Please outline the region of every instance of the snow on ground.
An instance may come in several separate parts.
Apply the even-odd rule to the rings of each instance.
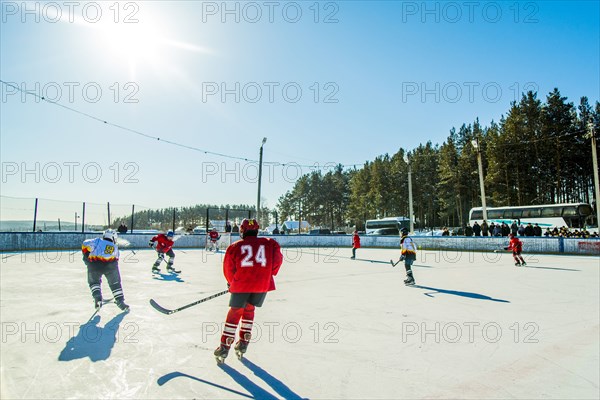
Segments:
[[[166,308],[179,307],[222,290],[226,286],[221,271],[221,255],[198,250],[176,250],[176,267],[184,270],[179,278],[166,274],[158,279],[149,272],[156,255],[152,250],[124,251],[120,266],[126,298],[132,312],[123,315],[114,304],[107,304],[92,320],[92,302],[79,252],[4,253],[0,262],[1,392],[2,399],[111,398],[162,399],[179,398],[234,399],[253,398],[319,399],[478,398],[600,398],[599,257],[527,255],[528,267],[515,268],[510,254],[443,252],[421,252],[414,268],[417,286],[405,288],[403,264],[392,268],[388,260],[399,257],[396,249],[359,249],[355,262],[349,259],[351,249],[284,249],[286,261],[276,279],[278,290],[269,294],[264,306],[256,311],[255,338],[244,361],[238,361],[232,351],[223,368],[216,365],[213,354],[228,307],[227,294],[170,316],[158,313],[147,303],[151,297]],[[105,298],[111,295],[103,282]]]

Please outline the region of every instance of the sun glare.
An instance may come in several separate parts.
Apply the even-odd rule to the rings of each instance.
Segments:
[[[126,61],[135,66],[140,64],[144,64],[155,67],[160,62],[161,50],[164,50],[164,40],[157,29],[140,24],[112,24],[101,29],[98,36],[107,53],[114,57],[119,61]]]

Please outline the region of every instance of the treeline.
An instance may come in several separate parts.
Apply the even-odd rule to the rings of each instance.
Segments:
[[[226,216],[232,224],[249,216],[249,211],[254,217],[256,207],[247,205],[226,205],[222,206],[207,204],[198,204],[198,205],[187,207],[171,207],[159,209],[153,209],[137,211],[133,214],[134,224],[134,229],[153,229],[166,230],[172,228],[174,216],[175,218],[175,227],[193,228],[197,226],[206,226],[207,216],[208,209],[208,220],[225,220]],[[115,227],[123,223],[131,230],[131,215],[121,217],[114,221]]]
[[[513,102],[506,115],[497,123],[492,121],[489,126],[482,126],[478,119],[451,131],[442,146],[428,142],[409,152],[401,147],[393,155],[385,154],[365,163],[360,170],[344,170],[341,165],[328,172],[315,171],[300,178],[292,189],[279,198],[278,207],[281,220],[302,218],[314,225],[336,229],[353,226],[364,227],[364,220],[389,216],[408,216],[408,158],[411,168],[414,215],[421,227],[460,226],[467,223],[469,210],[481,205],[477,155],[477,147],[481,152],[485,180],[486,200],[488,206],[513,206],[568,202],[593,202],[593,173],[589,122],[596,133],[600,127],[600,103],[596,102],[592,109],[586,97],[582,97],[577,107],[554,89],[543,104],[532,91],[524,94],[519,102]]]

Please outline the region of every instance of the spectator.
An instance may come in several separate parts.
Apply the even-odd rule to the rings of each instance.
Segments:
[[[522,224],[521,224],[518,229],[518,232],[519,236],[524,236],[525,234],[525,226]]]
[[[528,223],[526,227],[525,228],[525,236],[534,236],[534,229],[531,223]]]
[[[128,230],[128,228],[122,221],[117,230],[117,232],[123,234],[121,233],[126,233]]]
[[[500,237],[498,236],[502,236],[502,227],[499,223],[494,226],[493,236]]]
[[[488,236],[488,233],[489,227],[486,221],[487,220],[483,220],[481,227],[482,236]]]
[[[232,231],[232,227],[229,221],[226,221],[225,230],[226,233],[230,233]]]
[[[232,228],[232,232],[235,233],[239,233],[239,228],[237,224],[235,222],[234,225]]]
[[[541,226],[540,228],[537,222],[533,228],[534,232],[534,236],[541,237],[542,235],[542,231]]]
[[[469,237],[473,236],[473,231],[474,231],[472,227],[468,224],[467,224],[465,228],[465,236]]]
[[[501,229],[501,233],[502,237],[507,237],[510,232],[510,227],[504,222],[502,222]]]
[[[448,228],[447,227],[443,227],[442,237],[443,236],[450,236],[450,233]]]
[[[510,229],[511,232],[515,237],[518,233],[518,225],[516,220],[511,224]]]
[[[475,221],[473,226],[473,230],[474,236],[479,237],[481,234],[481,230],[482,230],[480,225]]]

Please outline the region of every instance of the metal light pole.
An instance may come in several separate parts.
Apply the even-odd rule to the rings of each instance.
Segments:
[[[408,180],[409,202],[409,213],[410,233],[414,233],[414,223],[413,206],[412,183],[412,171],[410,161],[408,154],[405,154],[404,159],[408,166]]]
[[[476,149],[478,162],[479,176],[481,196],[482,206],[482,210],[483,220],[487,222],[487,215],[486,200],[484,184],[483,170],[482,163],[481,150],[477,139],[473,139],[471,142],[474,148]]]
[[[598,169],[597,148],[596,140],[592,122],[590,120],[588,123],[588,129],[591,137],[592,149],[592,157],[594,174],[595,190],[596,222],[597,226],[600,226],[600,182]],[[600,227],[599,230],[600,233]]]
[[[256,212],[257,221],[259,220],[260,212],[260,207],[261,187],[262,169],[263,151],[263,147],[267,140],[267,139],[268,138],[264,137],[260,148],[259,157],[259,161],[258,182],[257,207]]]

